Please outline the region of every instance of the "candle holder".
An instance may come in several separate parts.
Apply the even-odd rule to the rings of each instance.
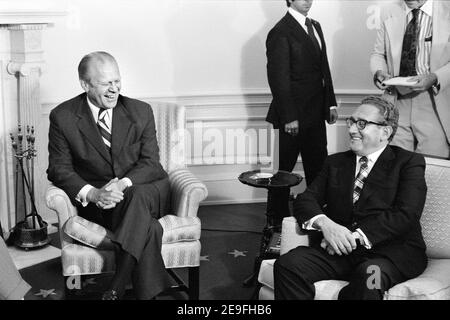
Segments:
[[[14,244],[18,247],[25,249],[35,248],[44,246],[50,242],[50,238],[48,237],[47,224],[38,213],[35,203],[34,170],[34,159],[37,155],[37,151],[35,147],[35,131],[33,126],[27,125],[25,136],[19,123],[16,139],[12,133],[10,135],[14,156],[16,160],[15,171],[15,199],[16,221],[18,220],[19,202],[19,194],[22,193],[23,209],[25,215],[24,219],[16,224],[13,231]],[[19,189],[19,181],[21,186]]]

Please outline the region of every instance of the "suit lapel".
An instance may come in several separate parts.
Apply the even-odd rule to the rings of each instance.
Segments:
[[[344,194],[351,208],[353,201],[353,193],[355,173],[356,163],[356,157],[352,150],[347,152],[345,160],[342,165],[340,169],[339,179],[342,181],[342,186],[344,190]]]
[[[386,183],[388,177],[387,176],[393,160],[395,156],[391,148],[388,145],[385,150],[380,155],[365,181],[358,203],[358,205],[364,203],[367,198],[375,191],[375,185],[382,185]]]
[[[113,110],[112,129],[112,153],[113,157],[119,154],[122,148],[133,122],[132,122],[128,116],[128,113],[120,98],[116,106]]]
[[[311,54],[312,55],[319,60],[319,55],[318,55],[311,39],[309,36],[300,24],[289,13],[286,13],[285,18],[286,23],[290,29],[293,36],[296,39],[301,43],[306,46],[307,49]]]
[[[111,163],[111,157],[107,150],[105,145],[98,130],[91,111],[87,102],[86,94],[82,96],[82,101],[79,105],[76,113],[78,117],[77,125],[80,131],[92,145],[108,163]]]
[[[322,30],[319,23],[316,21],[312,19],[311,18],[312,24],[313,24],[316,31],[319,36],[319,38],[321,46],[321,51],[323,52],[325,49],[325,42]]]
[[[386,31],[390,36],[390,45],[393,68],[394,75],[398,75],[400,69],[401,55],[402,51],[403,39],[405,29],[406,19],[405,11],[401,9],[401,12],[397,15],[393,16],[385,22],[386,27]]]

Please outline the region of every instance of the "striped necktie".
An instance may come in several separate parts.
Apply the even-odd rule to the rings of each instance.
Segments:
[[[358,200],[364,184],[364,182],[368,175],[368,160],[366,156],[362,156],[359,161],[360,165],[360,169],[358,174],[355,180],[354,184],[353,199],[353,203],[356,203]]]
[[[108,109],[100,109],[99,111],[97,125],[98,128],[102,137],[102,139],[109,153],[111,152],[111,130],[107,123],[105,119],[108,115],[106,111]]]

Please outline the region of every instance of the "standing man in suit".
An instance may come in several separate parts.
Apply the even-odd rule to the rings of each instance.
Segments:
[[[294,214],[300,226],[314,234],[311,240],[311,246],[300,246],[279,257],[274,266],[275,299],[313,299],[315,295],[314,282],[329,279],[340,279],[350,281],[339,293],[339,299],[383,299],[383,293],[396,284],[417,276],[422,273],[426,266],[425,245],[421,230],[420,219],[426,198],[425,163],[423,156],[388,144],[395,134],[398,123],[398,110],[389,102],[378,97],[366,97],[347,121],[350,139],[350,150],[329,156],[325,162],[324,167],[312,184],[294,201]],[[369,281],[374,269],[378,271],[376,275],[378,281]]]
[[[446,158],[450,158],[450,2],[434,0],[404,0],[387,7],[382,17],[382,23],[378,32],[370,63],[375,85],[380,89],[385,91],[384,96],[395,104],[400,113],[399,129],[392,143],[405,149],[429,155],[440,156]],[[389,88],[381,82],[385,80],[397,76],[414,76],[416,83],[407,87]]]
[[[156,137],[154,117],[151,107],[146,103],[120,95],[121,78],[116,60],[108,52],[93,52],[83,57],[78,68],[80,83],[85,92],[61,104],[50,112],[48,179],[66,192],[72,201],[78,208],[79,215],[112,230],[116,256],[116,270],[109,288],[103,295],[103,300],[116,300],[122,297],[130,276],[137,299],[150,299],[167,287],[169,282],[161,254],[162,228],[157,220],[164,211],[169,190],[167,175],[159,162],[159,151]]]
[[[311,183],[320,170],[327,155],[327,144],[325,120],[332,125],[337,120],[336,101],[326,51],[326,47],[322,30],[318,22],[307,17],[313,1],[309,0],[287,0],[288,12],[269,32],[266,43],[267,53],[267,72],[269,84],[273,98],[266,119],[274,128],[279,130],[279,170],[292,172],[300,152],[307,184]],[[274,225],[279,225],[284,216],[289,216],[289,188],[278,190],[270,190],[268,197],[268,214],[273,217]]]
[[[27,282],[23,280],[12,260],[4,241],[2,237],[0,237],[0,300],[19,300],[23,299],[25,295],[31,288],[31,287]]]

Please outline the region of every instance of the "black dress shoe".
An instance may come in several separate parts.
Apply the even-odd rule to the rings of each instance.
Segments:
[[[114,290],[108,290],[103,293],[101,301],[102,300],[119,300],[118,293]]]

